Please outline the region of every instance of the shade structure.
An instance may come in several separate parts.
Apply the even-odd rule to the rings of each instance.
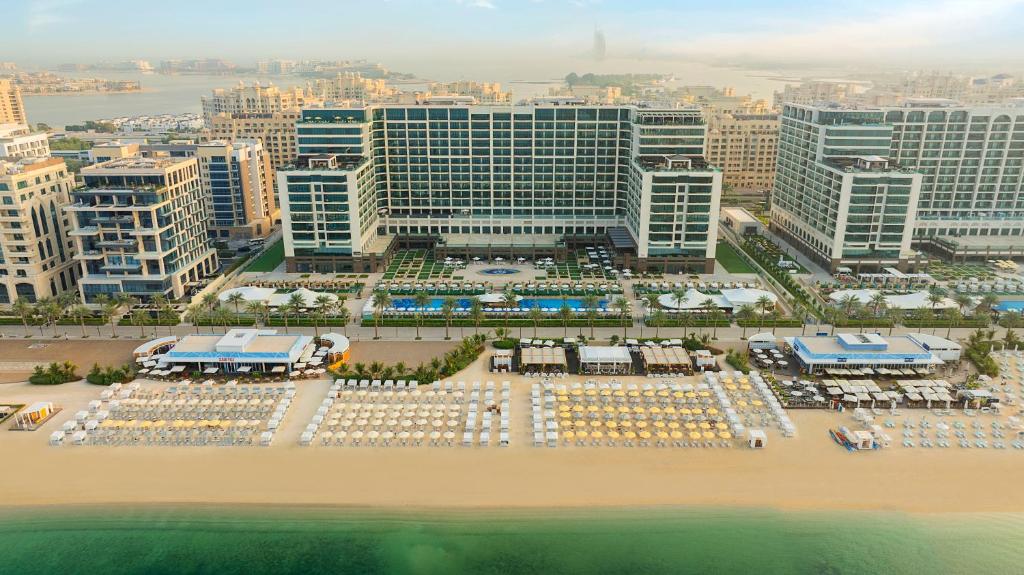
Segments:
[[[685,348],[673,347],[668,348],[644,346],[640,348],[641,357],[645,370],[649,373],[677,373],[681,372],[686,373],[692,372],[692,362]]]
[[[588,374],[623,374],[632,372],[633,359],[627,347],[585,346],[579,347],[580,372]]]
[[[521,349],[520,368],[521,372],[548,371],[565,371],[567,366],[566,354],[564,348],[558,347],[530,347]]]

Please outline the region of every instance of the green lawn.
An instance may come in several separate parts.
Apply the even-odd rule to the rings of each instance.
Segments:
[[[283,239],[277,241],[272,245],[257,258],[251,262],[245,271],[250,272],[270,272],[275,270],[284,259],[284,248]]]
[[[716,250],[716,259],[729,273],[755,273],[755,270],[744,260],[739,255],[731,245],[725,242],[718,242]]]

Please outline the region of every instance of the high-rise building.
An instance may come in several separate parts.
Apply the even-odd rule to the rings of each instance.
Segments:
[[[776,109],[781,109],[783,105],[788,103],[799,104],[823,104],[847,101],[866,91],[865,87],[856,83],[850,82],[824,81],[809,81],[794,85],[787,84],[781,92],[775,92],[774,99],[774,105]]]
[[[299,158],[295,167],[278,173],[287,264],[290,271],[370,271],[382,267],[397,246],[431,247],[441,255],[481,256],[521,254],[530,257],[562,253],[576,246],[600,243],[613,247],[617,264],[649,269],[706,271],[713,269],[722,174],[703,160],[705,127],[699,110],[660,110],[621,106],[584,106],[569,101],[518,106],[417,105],[304,110],[297,127]]]
[[[81,272],[80,286],[84,300],[91,303],[101,294],[113,295],[124,293],[146,300],[160,293],[172,300],[180,299],[217,270],[217,255],[208,234],[207,204],[201,192],[198,163],[195,158],[135,158],[116,159],[81,169],[84,185],[72,192],[73,203],[66,208],[72,214],[73,230]]]
[[[210,219],[208,226],[211,237],[218,239],[250,239],[268,236],[278,213],[273,192],[272,170],[269,164],[269,158],[262,146],[258,141],[212,141],[196,147],[201,187],[208,204]]]
[[[721,169],[723,173],[723,185],[737,190],[766,191],[771,189],[774,178],[776,155],[778,147],[779,116],[775,114],[745,114],[718,112],[709,109],[706,113],[708,127],[706,149],[706,158],[710,164]]]
[[[908,265],[917,260],[912,246],[952,257],[984,257],[1019,253],[1024,224],[1024,106],[968,107],[941,100],[908,101],[903,106],[880,108],[851,108],[787,105],[783,112],[775,185],[772,198],[772,227],[833,268],[839,265]]]
[[[212,126],[213,117],[219,114],[239,115],[246,114],[271,114],[284,111],[295,110],[317,103],[317,99],[313,98],[301,87],[281,89],[273,85],[263,86],[257,83],[250,86],[240,83],[236,87],[228,89],[215,89],[211,96],[202,96],[202,103],[204,123],[208,128]]]
[[[12,159],[36,157],[40,158],[50,156],[50,148],[47,134],[43,132],[34,132],[25,124],[0,124],[0,158]]]
[[[64,213],[75,180],[62,159],[53,158],[27,158],[12,162],[0,160],[0,304],[11,304],[19,298],[32,302],[76,288],[76,265],[74,259],[74,242],[67,237],[70,227],[68,216]]]
[[[279,112],[262,114],[219,114],[213,118],[209,136],[214,140],[253,140],[261,142],[269,155],[271,167],[277,169],[295,162],[297,151],[295,125],[301,114],[299,109]]]
[[[24,107],[20,88],[10,79],[0,78],[0,124],[27,124],[28,122]]]

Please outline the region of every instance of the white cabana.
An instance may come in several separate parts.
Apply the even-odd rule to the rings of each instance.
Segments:
[[[633,359],[627,347],[585,346],[579,347],[580,372],[587,374],[622,374],[632,372]]]
[[[750,429],[748,432],[748,446],[753,449],[762,449],[766,447],[767,437],[764,431],[760,429]]]

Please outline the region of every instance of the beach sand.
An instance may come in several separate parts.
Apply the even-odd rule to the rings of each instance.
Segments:
[[[99,395],[101,389],[81,382],[49,387],[14,384],[0,386],[0,404],[52,400],[66,411],[34,433],[0,431],[0,456],[10,463],[0,475],[0,492],[10,505],[173,504],[356,506],[430,509],[685,506],[768,508],[791,510],[894,510],[912,512],[1024,512],[1024,494],[1016,486],[1024,458],[1018,450],[943,449],[891,449],[852,454],[831,443],[826,428],[850,423],[850,417],[831,412],[790,411],[799,435],[789,440],[772,433],[766,450],[578,447],[536,448],[529,445],[528,380],[484,374],[483,358],[453,380],[513,380],[513,446],[506,448],[403,448],[299,447],[296,440],[330,386],[326,381],[298,383],[299,393],[272,448],[98,447],[48,447],[48,435]],[[905,412],[918,419],[924,412]],[[889,430],[895,440],[901,430]]]

